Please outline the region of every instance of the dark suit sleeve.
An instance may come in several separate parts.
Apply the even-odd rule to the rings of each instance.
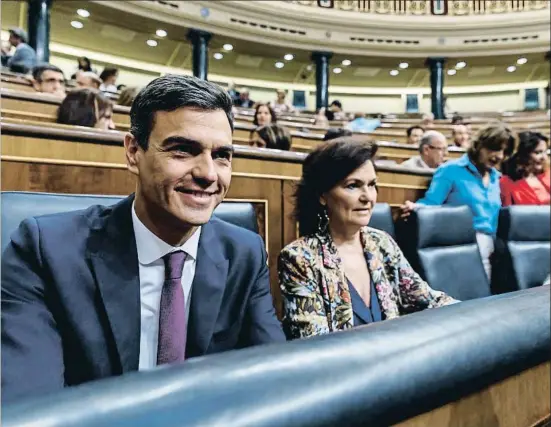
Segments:
[[[35,219],[31,218],[23,222],[14,234],[2,256],[1,288],[2,326],[1,324],[2,396],[3,402],[33,394],[39,394],[64,387],[64,368],[62,344],[53,315],[48,306],[53,290],[48,288],[45,277],[47,274],[40,253],[39,227]]]
[[[249,326],[248,343],[250,346],[275,342],[282,342],[286,340],[280,323],[276,315],[270,290],[269,271],[267,265],[267,257],[263,242],[259,235],[257,242],[259,248],[258,253],[261,254],[258,262],[260,262],[259,272],[254,283],[249,297],[247,311],[247,322]]]

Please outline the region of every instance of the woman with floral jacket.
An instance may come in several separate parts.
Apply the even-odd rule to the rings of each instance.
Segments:
[[[303,175],[296,193],[296,212],[301,238],[285,247],[280,254],[278,264],[279,282],[283,296],[284,308],[283,324],[288,339],[292,339],[325,334],[400,316],[408,313],[458,302],[443,292],[434,290],[415,273],[394,241],[387,233],[367,227],[377,198],[376,175],[372,159],[376,151],[375,145],[355,141],[348,136],[320,146],[306,158],[303,168]]]

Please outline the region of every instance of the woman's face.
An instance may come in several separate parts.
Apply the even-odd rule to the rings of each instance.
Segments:
[[[532,172],[536,174],[543,173],[545,168],[548,161],[547,151],[548,147],[546,141],[540,140],[534,151],[530,154],[529,161],[529,166]]]
[[[368,161],[362,165],[320,198],[320,203],[326,206],[329,219],[330,228],[349,229],[360,228],[368,225],[375,205],[377,200],[376,175],[373,163]]]
[[[498,151],[494,151],[486,148],[481,148],[479,152],[478,158],[478,162],[479,166],[483,168],[484,170],[489,171],[493,168],[499,167],[504,158],[504,148]]]
[[[272,120],[270,112],[268,107],[264,105],[263,105],[261,106],[260,106],[256,114],[256,118],[258,123],[258,126],[262,126],[266,125],[271,124]]]
[[[101,129],[104,130],[114,130],[115,126],[112,118],[113,114],[111,109],[109,109],[104,112],[103,116],[99,117],[96,123],[95,128]]]
[[[253,132],[249,140],[249,145],[253,147],[262,148],[266,148],[267,144],[265,140],[263,140],[259,135],[257,131]]]

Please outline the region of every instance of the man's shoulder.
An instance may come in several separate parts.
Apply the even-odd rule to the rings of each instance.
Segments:
[[[93,205],[85,209],[29,217],[24,220],[14,234],[21,233],[26,235],[29,231],[38,233],[39,238],[46,244],[52,242],[65,242],[64,245],[77,244],[79,237],[86,238],[92,230],[97,229],[102,227],[106,219],[114,208],[110,206]]]

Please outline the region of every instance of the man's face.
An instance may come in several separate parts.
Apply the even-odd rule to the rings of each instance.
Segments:
[[[76,83],[77,87],[82,88],[89,88],[98,89],[99,85],[90,77],[80,74],[82,73],[77,73],[76,79]]]
[[[129,170],[138,176],[138,187],[136,195],[136,209],[138,213],[138,202],[142,211],[146,212],[147,218],[140,218],[152,229],[171,229],[177,234],[179,230],[184,232],[191,227],[199,226],[209,221],[214,210],[223,199],[227,192],[231,181],[232,141],[232,132],[227,116],[222,110],[208,111],[185,107],[170,112],[160,111],[155,113],[154,125],[149,138],[149,147],[145,152],[130,134],[125,138],[125,146]]]
[[[436,168],[443,164],[446,156],[448,152],[448,146],[445,137],[442,136],[432,137],[431,143],[423,147],[423,160],[428,166],[432,168]]]
[[[9,42],[11,46],[15,47],[19,44],[20,40],[19,38],[14,35],[15,34],[10,33],[9,38]]]
[[[468,128],[464,125],[456,125],[453,130],[454,142],[456,146],[465,148],[469,148],[470,144],[470,135],[468,131]]]
[[[417,128],[413,128],[410,135],[408,138],[408,143],[411,144],[419,144],[424,132],[423,129]]]
[[[62,73],[57,72],[52,70],[45,70],[40,77],[40,80],[35,82],[34,85],[35,89],[39,92],[53,94],[61,97],[65,97],[65,80]]]

